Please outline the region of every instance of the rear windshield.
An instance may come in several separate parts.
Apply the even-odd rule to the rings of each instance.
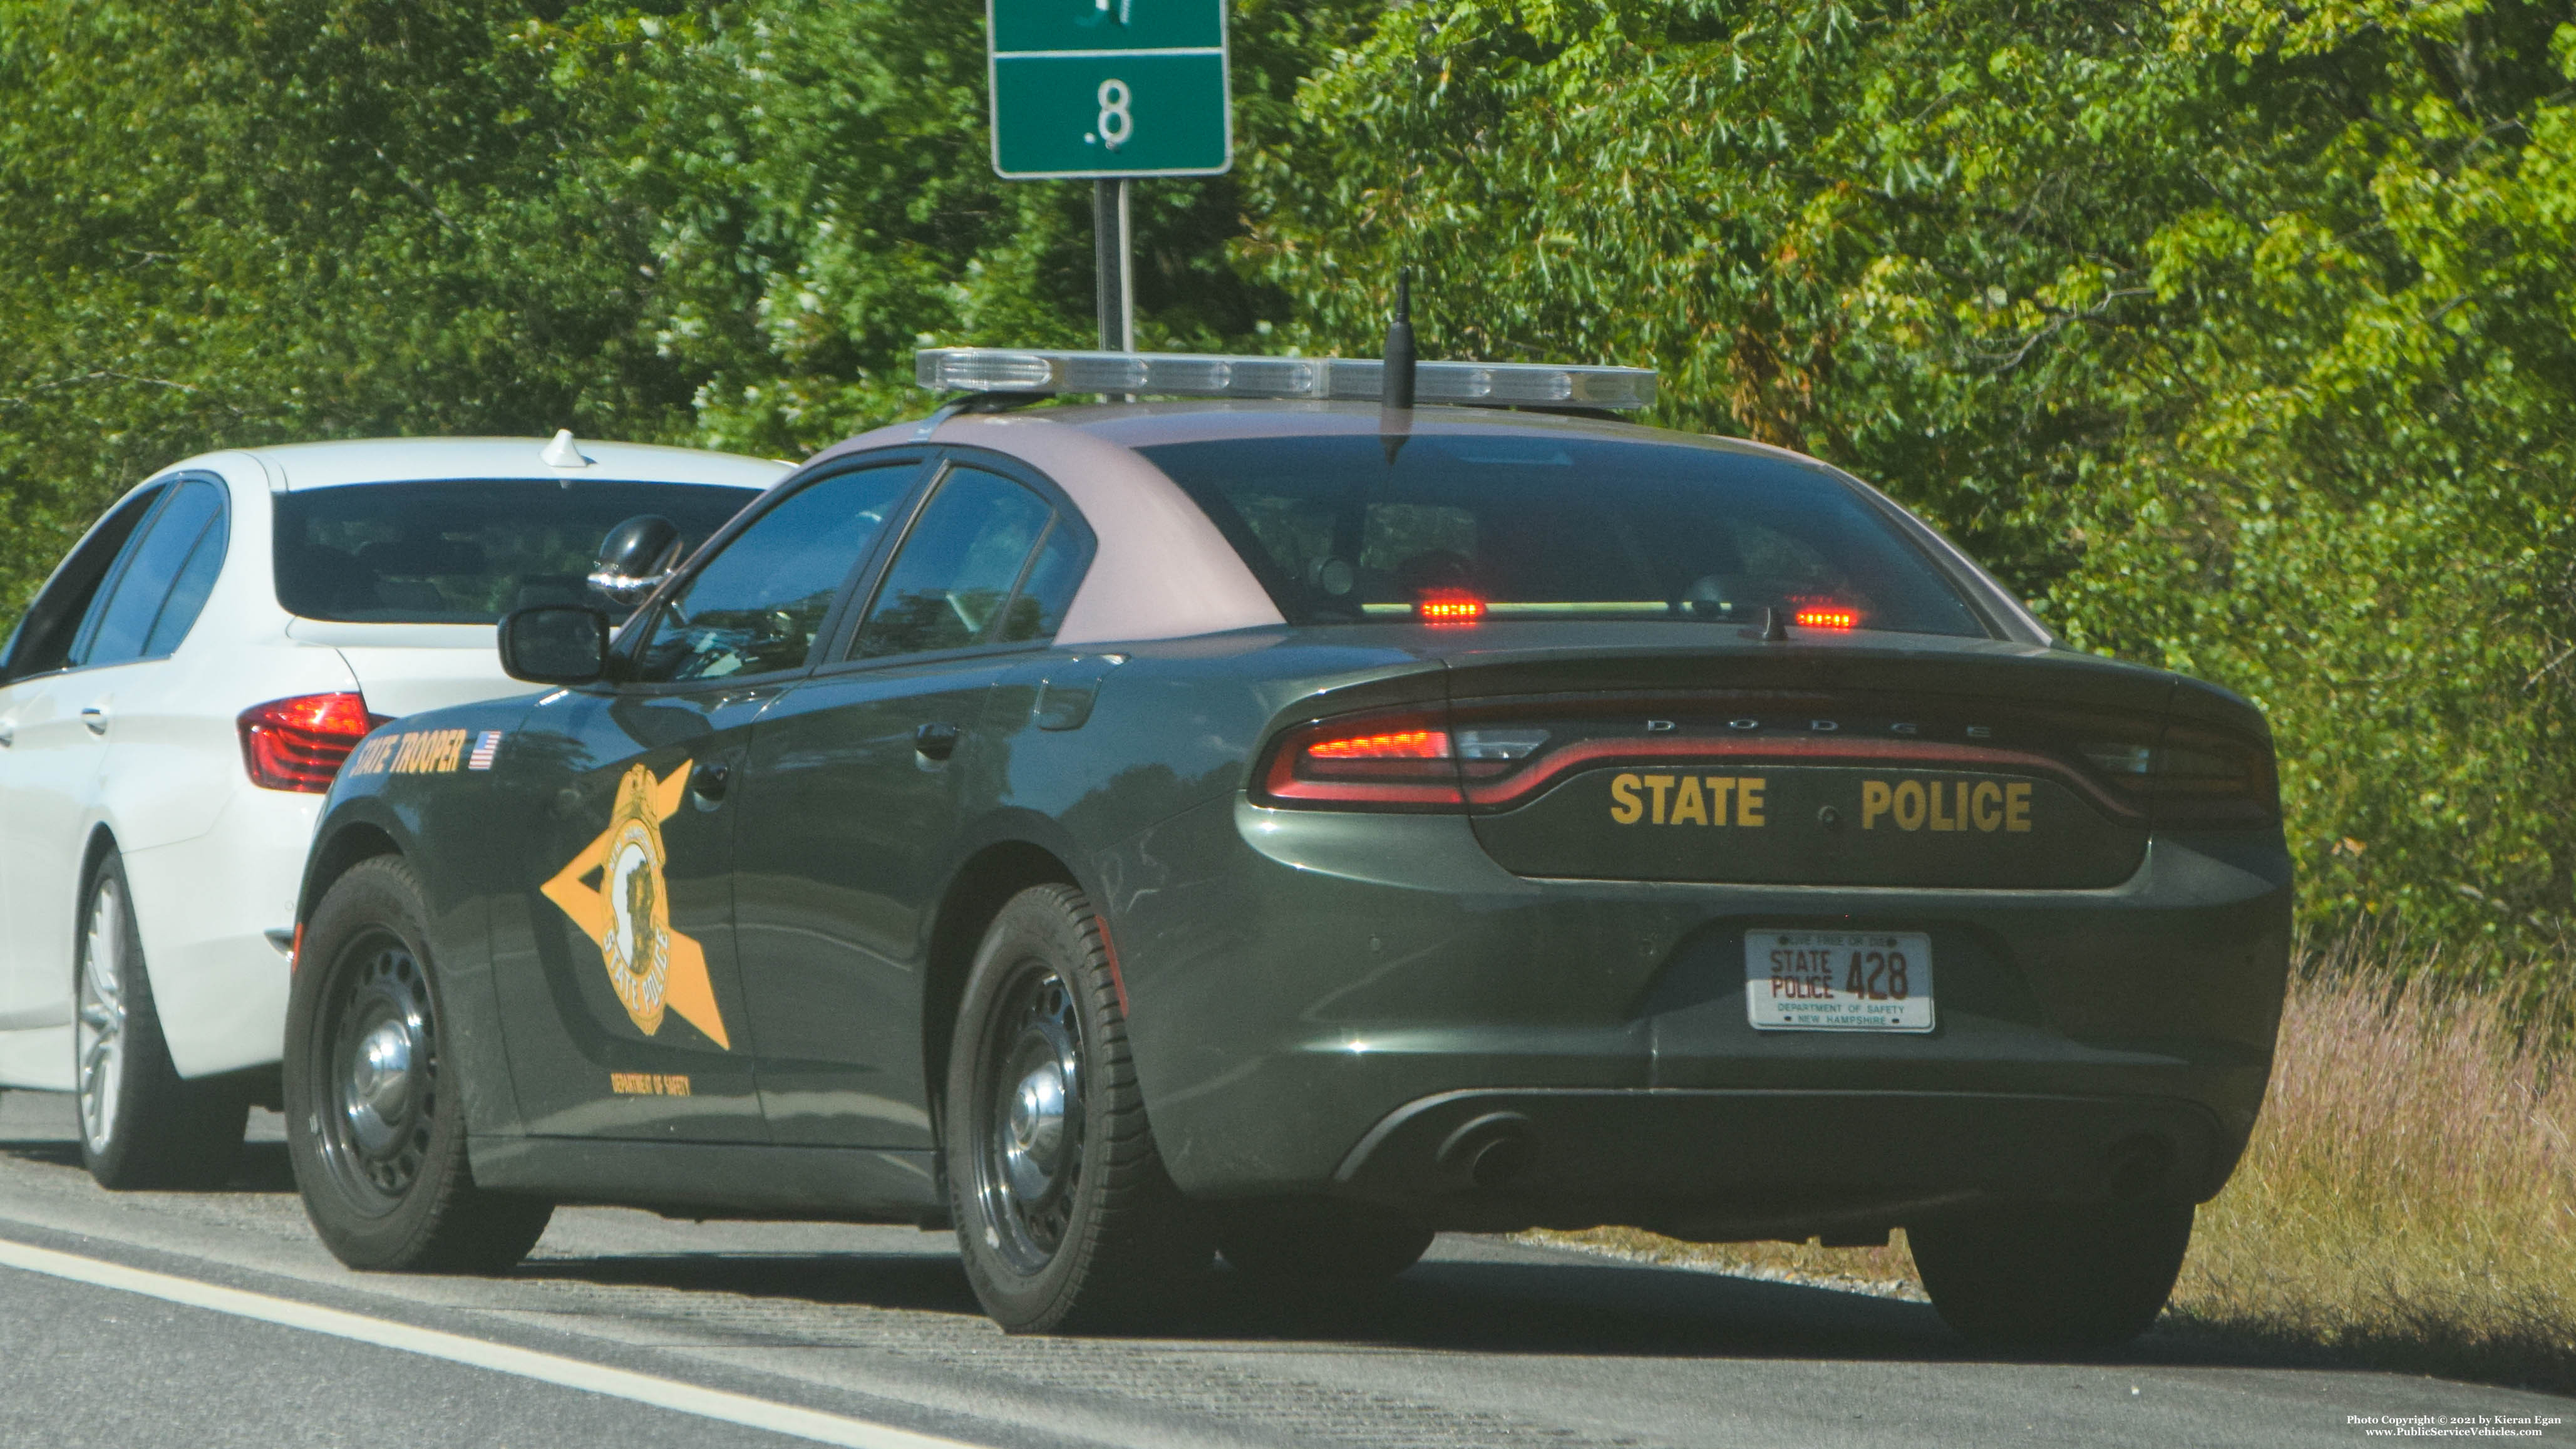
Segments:
[[[1374,436],[1231,440],[1146,447],[1139,450],[1188,492],[1225,533],[1293,624],[1393,621],[1464,605],[1483,617],[1610,618],[1759,623],[1776,607],[1803,623],[1973,637],[1987,632],[1956,589],[1860,492],[1820,470],[1789,461],[1699,448],[1582,438],[1429,435],[1406,438],[1390,462],[1386,441]]]
[[[679,526],[686,555],[758,495],[755,490],[711,485],[550,479],[398,482],[345,485],[280,494],[275,499],[275,571],[277,599],[290,613],[313,619],[362,622],[490,623],[516,608],[555,603],[600,604],[585,584],[605,535],[620,522],[640,514],[658,514]]]

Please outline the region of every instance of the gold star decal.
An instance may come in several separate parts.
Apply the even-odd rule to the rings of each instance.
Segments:
[[[623,776],[607,828],[541,889],[599,948],[613,988],[636,1026],[648,1036],[658,1033],[667,1007],[722,1047],[730,1049],[700,942],[671,929],[664,872],[665,851],[659,826],[680,808],[685,788],[686,764],[659,781],[640,763]]]

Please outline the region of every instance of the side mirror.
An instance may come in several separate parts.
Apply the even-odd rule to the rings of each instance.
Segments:
[[[677,525],[658,515],[637,515],[615,526],[603,539],[588,584],[620,611],[633,611],[668,577],[678,563],[681,539]]]
[[[541,605],[518,610],[503,618],[498,630],[498,650],[503,669],[513,678],[543,684],[571,685],[595,682],[606,674],[610,633],[609,618],[599,610],[575,605]]]

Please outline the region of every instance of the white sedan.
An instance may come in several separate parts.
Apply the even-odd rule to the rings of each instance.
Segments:
[[[111,508],[57,567],[0,652],[0,1086],[77,1092],[85,1162],[108,1187],[204,1185],[229,1174],[250,1103],[273,1093],[288,991],[296,892],[318,806],[343,757],[376,723],[420,710],[527,691],[497,664],[494,621],[530,603],[590,601],[592,559],[612,527],[643,514],[676,524],[679,549],[693,548],[788,469],[777,461],[671,448],[577,442],[565,433],[553,440],[455,439],[326,443],[211,453],[151,476]]]

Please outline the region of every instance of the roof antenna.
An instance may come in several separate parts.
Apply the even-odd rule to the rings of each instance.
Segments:
[[[1414,407],[1416,363],[1415,339],[1410,317],[1409,270],[1400,268],[1394,314],[1385,337],[1382,382],[1382,407],[1388,411],[1409,411]]]
[[[1395,312],[1387,331],[1381,377],[1381,442],[1387,464],[1391,469],[1411,433],[1416,378],[1415,341],[1410,318],[1409,269],[1399,269]]]
[[[541,461],[557,469],[577,469],[592,466],[596,461],[582,452],[571,429],[559,429],[555,436],[541,451]]]

